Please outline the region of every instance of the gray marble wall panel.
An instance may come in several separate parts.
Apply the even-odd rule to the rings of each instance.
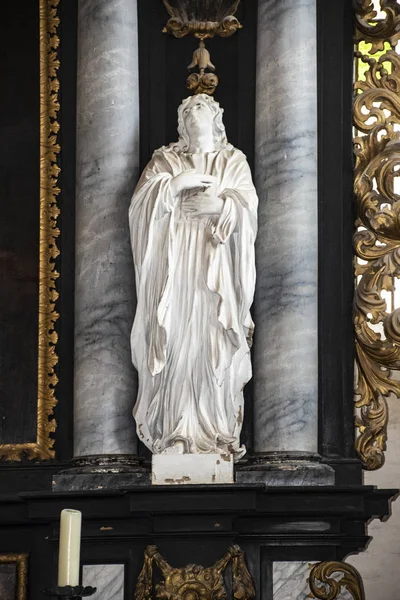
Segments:
[[[124,565],[118,564],[107,564],[103,565],[84,565],[82,571],[82,582],[83,586],[90,586],[98,588],[96,592],[91,598],[94,600],[124,600]]]
[[[318,378],[317,301],[317,95],[316,64],[316,0],[259,0],[256,111],[256,157],[255,180],[260,202],[259,229],[256,249],[257,281],[254,314],[256,329],[254,353],[255,419],[255,448],[256,452],[287,451],[315,452],[317,448],[317,382]]]
[[[76,240],[75,345],[75,457],[90,454],[135,454],[136,444],[133,418],[131,414],[136,394],[136,377],[131,362],[129,341],[134,312],[134,274],[128,228],[128,208],[138,174],[139,144],[139,122],[137,12],[136,0],[80,0],[78,5],[77,160]]]
[[[314,563],[292,561],[294,562],[285,561],[273,563],[273,600],[308,600],[310,596],[310,590],[308,580],[312,567]],[[352,600],[353,596],[343,586],[337,598],[339,600]],[[342,578],[342,574],[333,574],[333,579],[339,580]],[[327,586],[323,586],[327,592],[328,590]]]
[[[282,561],[273,563],[273,600],[306,600],[309,598],[310,590],[307,580],[310,572],[309,563],[305,562],[297,562]]]

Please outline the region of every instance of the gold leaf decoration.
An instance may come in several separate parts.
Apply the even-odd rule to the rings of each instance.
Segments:
[[[0,565],[5,564],[16,564],[16,579],[15,600],[26,600],[27,596],[27,586],[28,564],[28,554],[0,554]]]
[[[194,0],[162,0],[170,18],[162,31],[180,39],[190,33],[200,40],[199,48],[194,51],[192,62],[187,68],[191,69],[198,65],[199,73],[191,73],[186,80],[186,87],[194,94],[204,93],[210,95],[214,94],[219,81],[215,73],[206,72],[205,69],[215,70],[215,66],[211,63],[209,51],[205,48],[204,40],[218,36],[224,38],[232,36],[242,26],[235,16],[240,0]]]
[[[313,566],[308,580],[311,592],[308,597],[324,600],[334,600],[339,598],[343,587],[351,594],[353,600],[365,600],[365,596],[361,576],[353,566],[346,563],[333,561],[331,562],[321,562]],[[339,579],[337,575],[343,575]],[[336,577],[332,576],[336,573]]]
[[[59,128],[57,117],[60,108],[58,95],[59,87],[57,72],[60,65],[57,53],[59,42],[57,31],[60,21],[57,11],[59,0],[39,0],[40,52],[40,222],[39,255],[38,376],[37,419],[36,442],[0,445],[0,457],[10,461],[20,461],[23,455],[30,459],[39,459],[44,460],[54,458],[55,454],[53,449],[54,441],[50,435],[56,430],[56,423],[52,415],[56,404],[55,387],[58,381],[55,370],[58,359],[56,352],[57,334],[54,328],[59,315],[55,309],[58,293],[56,289],[56,281],[59,275],[55,268],[54,260],[59,255],[56,240],[59,235],[57,221],[60,211],[57,204],[57,197],[60,192],[57,182],[60,170],[56,159],[61,150],[56,138]]]
[[[161,555],[156,546],[147,546],[144,555],[144,564],[136,585],[135,600],[149,600],[153,598],[161,600],[186,600],[190,599],[205,600],[226,600],[227,596],[224,582],[223,573],[227,566],[232,562],[233,596],[234,600],[250,600],[256,596],[253,581],[245,563],[243,551],[236,545],[229,548],[225,556],[218,561],[211,567],[204,568],[198,565],[190,564],[183,568],[172,567]],[[159,568],[163,576],[163,581],[155,585],[153,594],[153,563]]]
[[[357,0],[355,4],[356,12],[356,39],[359,43],[355,54],[358,67],[368,65],[366,70],[358,68],[355,85],[354,122],[356,133],[354,138],[355,168],[354,188],[358,211],[354,241],[357,281],[354,314],[357,377],[356,392],[356,426],[359,432],[356,442],[356,451],[365,469],[374,470],[383,466],[387,439],[388,411],[387,398],[391,393],[400,398],[400,380],[393,375],[400,370],[400,311],[392,306],[396,280],[400,275],[400,197],[395,191],[395,181],[400,175],[400,136],[396,126],[400,123],[400,56],[391,48],[400,37],[400,5],[395,2],[381,0],[381,7],[387,16],[384,20],[374,21],[376,14],[371,3],[364,0]],[[368,52],[366,41],[373,46]]]
[[[229,37],[242,27],[237,18],[233,16],[236,13],[240,0],[220,0],[218,3],[213,0],[198,0],[194,3],[187,0],[163,0],[164,5],[170,17],[163,31],[169,33],[178,38],[183,37],[191,33],[196,37],[200,39],[212,38],[216,35],[223,37]]]
[[[400,20],[397,0],[381,0],[381,9],[385,14],[385,19],[376,19],[377,13],[371,0],[354,0],[354,4],[356,19],[356,42],[361,41],[365,41],[372,44],[371,52],[372,54],[379,50],[383,50],[385,40],[389,41],[393,48],[400,37]]]

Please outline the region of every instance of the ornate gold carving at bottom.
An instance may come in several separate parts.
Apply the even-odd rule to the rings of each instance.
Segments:
[[[333,562],[323,562],[315,564],[311,571],[309,579],[309,584],[311,592],[309,597],[325,600],[333,600],[338,599],[343,586],[351,595],[354,600],[365,600],[365,596],[361,577],[357,570],[351,565],[341,562]],[[332,578],[333,574],[342,574],[342,578]]]
[[[144,564],[137,583],[135,594],[135,600],[151,600],[153,592],[152,573],[153,561],[163,574],[164,580],[155,586],[155,598],[162,600],[227,600],[227,595],[224,583],[223,572],[230,562],[232,562],[233,588],[233,598],[237,600],[249,600],[255,597],[255,588],[250,574],[245,563],[243,552],[239,546],[235,545],[230,547],[226,555],[212,566],[205,568],[201,566],[190,564],[183,568],[173,568],[160,554],[156,546],[147,546],[144,555]]]
[[[0,565],[5,564],[16,564],[16,591],[15,600],[26,600],[27,594],[27,582],[28,560],[28,554],[9,554],[5,555],[0,555]]]

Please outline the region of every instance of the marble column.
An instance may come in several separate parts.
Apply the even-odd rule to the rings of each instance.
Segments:
[[[136,375],[131,363],[129,335],[133,320],[135,302],[134,271],[129,239],[128,208],[138,175],[139,143],[138,47],[137,36],[137,0],[78,0],[77,147],[76,202],[75,361],[74,404],[74,457],[86,455],[131,455],[136,453],[137,445],[132,409],[136,395]]]
[[[257,269],[257,287],[254,305],[256,329],[254,356],[254,390],[255,451],[259,453],[280,452],[300,452],[313,453],[317,451],[317,393],[318,371],[317,306],[318,296],[317,267],[318,235],[317,212],[317,85],[316,62],[316,0],[259,0],[256,100],[256,150],[255,181],[260,201],[259,228],[256,253]]]
[[[259,0],[257,52],[255,182],[259,198],[259,227],[256,248],[257,281],[253,312],[256,326],[253,361],[254,403],[254,449],[257,459],[237,475],[238,481],[263,481],[270,485],[322,485],[335,483],[332,467],[320,464],[318,454],[318,341],[317,318],[318,298],[317,139],[316,0]]]

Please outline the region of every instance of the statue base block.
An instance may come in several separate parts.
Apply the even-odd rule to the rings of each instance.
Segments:
[[[159,485],[224,484],[234,483],[233,455],[223,456],[219,454],[158,454],[152,456],[152,485]]]

